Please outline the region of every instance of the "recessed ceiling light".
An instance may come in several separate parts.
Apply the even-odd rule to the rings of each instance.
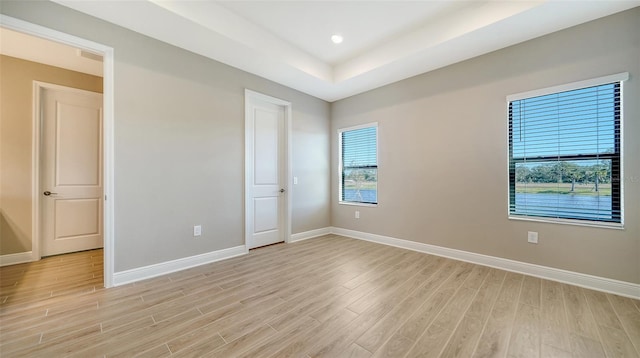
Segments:
[[[340,35],[336,34],[332,36],[331,35],[331,39],[334,44],[339,44],[343,42],[343,37]]]

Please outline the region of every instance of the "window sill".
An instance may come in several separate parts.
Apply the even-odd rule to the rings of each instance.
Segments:
[[[351,202],[339,201],[339,205],[357,206],[368,207],[376,207],[379,205],[377,204],[364,203],[356,202]]]
[[[520,216],[511,215],[507,217],[509,220],[526,221],[557,224],[568,225],[599,228],[609,229],[624,230],[624,225],[620,223],[612,223],[592,221],[573,220],[569,219],[551,218],[536,217]]]

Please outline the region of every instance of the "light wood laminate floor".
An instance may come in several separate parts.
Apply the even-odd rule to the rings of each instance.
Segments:
[[[640,301],[476,265],[338,236],[327,236],[292,244],[282,244],[254,250],[247,255],[112,289],[102,289],[102,250],[97,250],[47,258],[37,262],[0,268],[0,356],[5,357],[165,357],[595,357],[638,357],[640,350]]]

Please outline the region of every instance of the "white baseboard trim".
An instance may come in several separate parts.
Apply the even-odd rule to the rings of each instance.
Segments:
[[[632,283],[559,269],[480,254],[400,239],[340,228],[332,227],[331,233],[339,235],[425,253],[449,258],[504,270],[528,275],[559,282],[633,298],[640,299],[640,285]]]
[[[4,266],[17,264],[29,262],[33,261],[33,254],[31,250],[27,252],[18,253],[3,255],[0,256],[0,267]]]
[[[308,231],[294,234],[292,234],[290,239],[289,242],[291,243],[295,242],[309,239],[325,235],[331,234],[332,228],[330,227],[324,227],[326,228],[322,228]]]
[[[155,277],[218,261],[247,254],[248,251],[245,245],[234,247],[206,253],[147,266],[114,273],[113,278],[113,285],[118,286]]]

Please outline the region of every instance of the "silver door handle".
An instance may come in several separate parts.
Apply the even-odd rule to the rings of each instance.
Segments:
[[[44,191],[43,195],[44,194],[46,196],[56,195],[59,193],[56,193],[48,191]]]
[[[282,187],[279,191],[280,193],[284,193],[285,191],[284,187],[283,189]]]

